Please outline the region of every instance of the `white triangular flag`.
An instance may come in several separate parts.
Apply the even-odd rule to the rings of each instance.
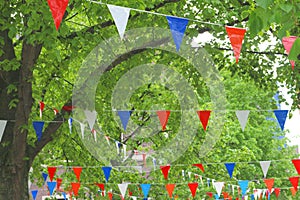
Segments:
[[[137,200],[137,197],[136,196],[132,196],[131,197],[133,200]]]
[[[257,189],[257,196],[260,197],[262,193],[262,189]]]
[[[116,145],[118,155],[119,154],[120,154],[119,142],[117,140],[115,143]]]
[[[118,184],[119,189],[123,198],[125,198],[126,191],[128,186],[128,183],[121,183],[123,184]]]
[[[1,142],[4,131],[7,123],[7,120],[0,120],[0,142]]]
[[[124,158],[126,158],[126,152],[127,154],[126,149],[126,145],[124,143],[123,146]]]
[[[237,110],[236,113],[236,115],[238,119],[242,129],[243,132],[245,128],[248,120],[248,118],[250,111],[248,110]]]
[[[86,116],[86,119],[89,125],[90,129],[90,130],[94,130],[93,129],[96,119],[97,113],[98,112],[94,111],[85,110],[84,112]]]
[[[262,169],[264,176],[265,179],[267,175],[267,174],[271,161],[260,161],[260,165]]]
[[[218,196],[220,196],[224,185],[224,182],[214,182],[213,184],[217,192]]]
[[[107,4],[107,6],[112,16],[115,23],[121,39],[123,39],[124,35],[128,20],[130,12],[130,8],[123,7]]]
[[[80,126],[82,137],[83,139],[84,137],[85,124],[81,123],[80,122]]]
[[[193,172],[188,172],[189,180],[191,177],[191,173]]]

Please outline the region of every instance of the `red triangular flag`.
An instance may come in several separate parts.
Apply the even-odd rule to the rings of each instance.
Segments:
[[[225,192],[222,192],[224,199],[228,199],[229,197],[229,193]]]
[[[292,162],[294,165],[295,169],[296,169],[298,174],[300,175],[300,159],[293,159]]]
[[[299,181],[299,177],[290,177],[289,179],[291,183],[297,192],[297,190]]]
[[[242,28],[238,28],[234,27],[225,26],[226,30],[227,33],[231,43],[232,48],[233,48],[234,55],[236,59],[236,63],[238,63],[239,58],[242,46],[242,44],[246,30],[247,29]]]
[[[208,198],[212,198],[213,197],[213,193],[211,192],[206,192],[206,194],[210,197]]]
[[[168,179],[168,174],[170,169],[170,165],[166,165],[168,166],[160,166],[160,168],[163,174],[165,179]]]
[[[197,188],[198,188],[198,183],[188,183],[188,185],[190,189],[192,196],[195,197]]]
[[[264,179],[265,184],[269,191],[271,193],[274,183],[274,179],[272,178],[270,179]]]
[[[79,183],[80,181],[80,175],[82,171],[82,167],[73,167],[74,174],[75,174],[78,181]]]
[[[58,192],[60,190],[60,186],[62,182],[62,179],[61,178],[57,178],[56,180],[57,184],[56,183],[57,189]]]
[[[55,174],[57,168],[55,167],[48,167],[48,172],[51,183],[53,180],[53,178]]]
[[[157,114],[159,118],[162,128],[163,131],[164,129],[165,131],[166,127],[170,113],[170,111],[166,110],[168,111],[157,111]]]
[[[284,37],[282,38],[282,42],[287,54],[289,55],[291,49],[294,43],[297,38],[296,36],[292,36],[288,37]],[[290,60],[291,66],[292,64],[292,68],[294,71],[295,61],[291,60]]]
[[[56,108],[53,108],[54,113],[56,116],[59,112]]]
[[[44,102],[40,101],[39,103],[40,107],[40,118],[42,118],[42,113],[44,109],[45,105]]]
[[[79,195],[78,194],[79,189],[80,187],[80,183],[73,183],[72,181],[71,186],[72,184],[72,190],[75,196]]]
[[[297,191],[296,191],[294,187],[291,187],[290,190],[292,194],[292,196],[295,196]]]
[[[165,186],[170,198],[172,198],[172,196],[175,186],[175,184],[166,184],[166,186]]]
[[[95,184],[99,187],[102,192],[102,196],[104,196],[104,193],[105,187],[103,183],[97,183]]]
[[[193,166],[198,167],[204,174],[204,168],[202,164],[200,163],[198,164],[193,164]]]
[[[57,31],[59,27],[65,12],[68,5],[68,0],[48,0],[48,4],[52,13],[52,15],[55,25]]]
[[[277,198],[279,197],[280,192],[280,188],[275,188],[274,191]]]
[[[112,200],[113,194],[110,192],[108,192],[109,199]]]
[[[210,118],[210,115],[211,111],[209,110],[205,110],[201,111],[197,111],[198,116],[202,124],[204,130],[206,131],[207,126],[209,118]]]

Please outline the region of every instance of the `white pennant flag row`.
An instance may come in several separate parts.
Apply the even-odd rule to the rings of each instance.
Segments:
[[[118,184],[119,189],[123,198],[125,198],[126,191],[128,186],[128,183],[121,183],[123,184]]]
[[[271,161],[260,161],[260,165],[262,169],[264,176],[265,179],[267,175],[267,174]]]
[[[115,23],[121,39],[125,38],[124,37],[124,35],[128,21],[129,16],[130,12],[130,8],[123,7],[107,4],[107,6],[112,16]]]
[[[242,129],[243,132],[245,128],[248,120],[248,118],[250,111],[248,110],[237,110],[236,113],[236,115],[238,119]]]
[[[4,131],[7,123],[7,120],[0,120],[0,142],[1,142]]]

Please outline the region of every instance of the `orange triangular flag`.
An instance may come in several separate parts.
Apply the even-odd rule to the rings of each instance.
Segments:
[[[274,191],[277,198],[279,197],[280,192],[280,188],[275,188]]]
[[[80,181],[80,175],[82,171],[82,167],[73,167],[74,174],[75,174],[78,181],[79,183]]]
[[[109,199],[112,200],[113,195],[112,192],[108,192]]]
[[[227,33],[230,40],[231,44],[234,54],[234,55],[236,59],[236,63],[238,63],[239,58],[242,46],[242,44],[246,30],[247,29],[241,28],[232,27],[228,26],[225,26],[226,30]]]
[[[160,166],[160,168],[163,174],[165,179],[168,179],[168,174],[170,169],[170,165],[166,165],[168,166]]]
[[[190,189],[192,196],[193,197],[195,197],[197,188],[198,188],[198,183],[188,183],[188,185]]]
[[[159,118],[162,128],[163,131],[164,129],[165,131],[166,127],[170,113],[171,112],[167,110],[165,111],[157,111],[157,114]]]
[[[222,192],[224,199],[228,199],[229,197],[229,193],[225,192]]]
[[[198,164],[193,164],[193,166],[198,167],[204,174],[204,168],[202,164],[200,163]]]
[[[51,183],[53,180],[53,178],[55,174],[57,168],[55,167],[48,167],[48,172]]]
[[[300,175],[300,159],[293,159],[292,162],[294,165],[295,169],[296,169],[298,174]]]
[[[291,187],[290,190],[292,194],[292,196],[295,196],[297,191],[296,191],[294,187]]]
[[[172,198],[172,196],[175,186],[175,184],[166,184],[166,188],[170,198]]]
[[[201,111],[197,111],[198,116],[202,124],[204,130],[206,131],[207,126],[209,118],[210,118],[210,115],[211,111],[209,110],[205,110]]]
[[[265,184],[269,191],[271,193],[274,183],[274,179],[272,178],[270,179],[264,179]]]
[[[72,181],[71,186],[72,184],[72,190],[75,196],[78,196],[78,192],[80,187],[80,183],[73,183]]]
[[[290,177],[289,179],[291,183],[297,192],[297,190],[299,181],[299,177]]]

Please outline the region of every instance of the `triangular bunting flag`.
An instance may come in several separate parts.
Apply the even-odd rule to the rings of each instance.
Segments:
[[[42,120],[42,113],[44,109],[45,105],[44,102],[40,101],[39,103],[40,109],[39,108],[40,112],[40,117]]]
[[[47,180],[48,176],[49,175],[43,172],[42,174],[44,182]]]
[[[6,126],[7,122],[6,120],[0,120],[0,142],[1,142],[4,131]]]
[[[150,190],[151,184],[140,184],[140,186],[144,195],[144,198],[147,199],[148,195]]]
[[[80,126],[82,138],[84,138],[85,124],[81,123],[80,122]]]
[[[271,193],[274,183],[274,179],[272,178],[270,179],[264,179],[265,184],[269,192]]]
[[[275,188],[274,191],[277,198],[279,197],[280,193],[281,189],[280,191],[280,188]]]
[[[112,168],[113,167],[109,167],[105,166],[107,167],[102,167],[102,169],[104,173],[106,181],[108,182]]]
[[[287,54],[289,55],[291,49],[294,43],[297,38],[296,36],[291,36],[287,37],[283,37],[282,39],[282,42]],[[293,61],[291,60],[292,69],[294,69],[295,61]]]
[[[220,197],[222,191],[223,185],[224,187],[224,182],[214,182],[214,184],[213,184],[216,190],[219,197]]]
[[[204,169],[203,165],[200,163],[196,164],[193,164],[193,166],[197,167],[204,173],[205,170]]]
[[[80,175],[82,171],[82,167],[73,167],[74,174],[75,174],[78,181],[79,183],[80,181]]]
[[[56,181],[57,182],[56,189],[58,192],[60,189],[60,187],[62,183],[62,179],[61,178],[57,178]]]
[[[92,131],[96,120],[97,113],[96,111],[92,111],[86,110],[84,111],[86,118],[86,119],[89,125],[91,131]]]
[[[234,55],[236,59],[236,63],[238,63],[239,58],[242,46],[242,44],[246,30],[247,29],[233,27],[227,26],[225,26],[226,30],[227,33],[230,40],[231,45],[234,53]]]
[[[229,193],[225,192],[222,192],[224,199],[228,199],[229,197]]]
[[[47,184],[50,195],[52,195],[54,190],[56,186],[56,182],[47,182]]]
[[[129,120],[132,113],[132,111],[118,111],[118,114],[122,123],[122,124],[124,131],[126,131],[127,125]]]
[[[32,190],[31,193],[33,200],[36,200],[37,195],[38,191],[39,190]]]
[[[36,133],[38,140],[39,141],[41,140],[42,136],[42,131],[44,126],[44,122],[42,121],[34,121],[33,124],[34,129]]]
[[[299,175],[300,175],[300,159],[293,159],[292,162],[293,163],[296,170]]]
[[[68,120],[69,130],[71,134],[72,132],[72,127],[73,119],[70,117]]]
[[[293,198],[296,194],[297,190],[296,191],[294,187],[291,187],[290,190],[292,194]]]
[[[211,192],[206,192],[206,195],[210,196],[208,197],[211,198],[213,197],[213,193]]]
[[[176,50],[179,51],[182,41],[186,28],[188,24],[188,19],[175,17],[171,16],[168,16],[166,17],[171,31],[174,42],[176,46]]]
[[[284,127],[286,120],[288,112],[288,110],[274,110],[274,113],[280,126],[282,131],[284,130]]]
[[[48,167],[48,172],[51,183],[53,180],[53,178],[55,174],[57,168],[55,167]]]
[[[271,161],[260,161],[260,165],[264,175],[264,178],[266,178],[267,174]]]
[[[62,192],[62,194],[64,198],[64,200],[67,200],[67,197],[65,192]]]
[[[96,183],[96,184],[99,188],[101,191],[102,193],[105,189],[105,185],[102,183]]]
[[[166,189],[168,193],[170,198],[172,198],[174,189],[176,185],[174,184],[166,184]]]
[[[232,178],[233,170],[234,172],[235,163],[225,163],[225,166],[227,170],[230,177],[231,178]]]
[[[166,165],[168,166],[160,166],[160,168],[162,172],[165,179],[168,179],[168,174],[170,169],[170,165]]]
[[[56,116],[59,112],[59,110],[55,108],[53,108],[54,113]]]
[[[107,6],[112,16],[117,28],[119,34],[121,39],[125,38],[124,37],[124,35],[128,21],[129,16],[130,12],[130,8],[123,7],[107,4]]]
[[[133,200],[137,200],[137,197],[136,196],[132,196],[131,197]]]
[[[48,0],[48,4],[52,13],[52,15],[55,25],[57,31],[63,18],[65,12],[68,5],[68,0]]]
[[[238,182],[238,186],[239,185],[242,192],[243,197],[245,195],[246,195],[248,187],[248,185],[249,181],[247,180],[239,180]]]
[[[195,197],[197,188],[198,188],[198,183],[188,183],[188,185],[192,195],[192,197]]]
[[[200,120],[204,130],[206,131],[209,118],[210,118],[211,111],[209,110],[205,110],[201,111],[197,111],[198,116]]]
[[[289,179],[292,185],[295,189],[297,191],[299,181],[299,177],[290,177]]]
[[[170,111],[157,111],[157,114],[159,118],[162,128],[162,130],[165,130],[166,128],[166,124],[167,126],[168,119],[170,115]]]
[[[243,132],[245,128],[248,120],[248,118],[250,111],[248,110],[237,110],[236,113],[236,115],[239,121],[240,125],[242,129]]]
[[[127,192],[128,183],[121,183],[123,184],[118,184],[119,189],[123,198],[125,198],[126,190]]]
[[[217,194],[214,195],[214,196],[216,200],[218,200],[220,196]]]
[[[109,199],[112,200],[113,195],[112,192],[108,192]]]
[[[72,190],[75,196],[78,196],[79,189],[80,187],[80,183],[76,183],[72,182],[71,184],[72,188]]]

